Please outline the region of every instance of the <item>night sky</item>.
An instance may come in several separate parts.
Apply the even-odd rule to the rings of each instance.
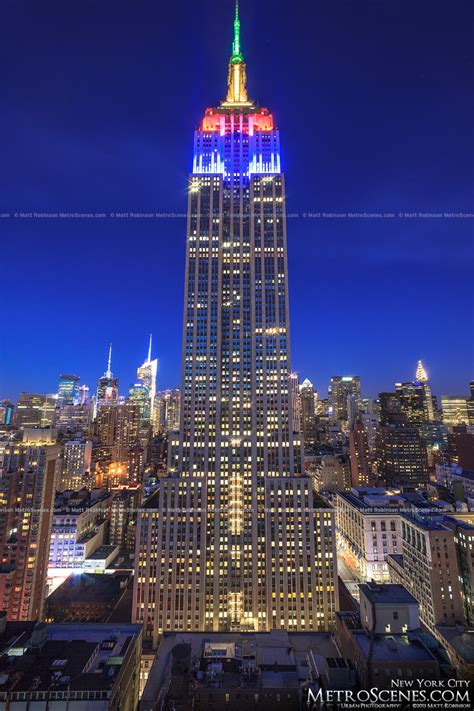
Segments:
[[[473,219],[397,216],[401,213],[473,212],[473,90],[472,3],[468,0],[315,0],[256,2],[241,0],[242,39],[250,95],[273,112],[281,133],[288,211],[299,216],[288,220],[293,369],[312,380],[324,396],[332,374],[360,374],[365,395],[393,388],[394,381],[413,379],[418,357],[424,358],[435,394],[468,392],[468,381],[473,375]],[[0,113],[0,212],[12,215],[0,220],[1,305],[0,397],[16,397],[19,391],[55,392],[59,372],[76,373],[95,390],[96,379],[105,369],[108,344],[114,342],[113,368],[125,393],[147,351],[148,333],[153,331],[159,362],[159,388],[173,387],[180,381],[185,242],[185,218],[112,219],[110,212],[185,213],[194,128],[206,109],[224,98],[232,35],[233,1],[69,0],[3,0],[0,11],[1,108]],[[74,220],[14,218],[15,212],[106,212],[107,219]],[[395,213],[395,218],[310,218],[304,213]]]

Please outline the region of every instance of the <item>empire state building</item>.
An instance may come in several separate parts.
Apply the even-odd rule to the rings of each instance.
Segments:
[[[337,603],[334,511],[313,491],[311,479],[304,475],[301,433],[294,431],[293,403],[290,393],[290,353],[285,188],[280,159],[280,137],[271,113],[249,98],[246,85],[246,66],[241,47],[239,14],[237,4],[226,97],[217,108],[208,108],[195,132],[193,167],[189,182],[183,340],[182,403],[179,438],[170,443],[169,473],[138,514],[134,607],[135,621],[143,623],[145,636],[156,641],[161,633],[171,630],[205,631],[286,629],[291,630],[321,630],[331,628]]]

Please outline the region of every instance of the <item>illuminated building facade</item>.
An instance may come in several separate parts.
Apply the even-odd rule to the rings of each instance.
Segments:
[[[454,426],[463,424],[468,426],[469,422],[469,415],[468,400],[462,396],[441,396],[443,422],[451,431]]]
[[[92,450],[92,442],[83,440],[73,440],[64,443],[63,454],[63,464],[59,488],[61,491],[70,490],[78,490],[89,484],[91,466]]]
[[[22,430],[32,428],[45,428],[54,426],[56,415],[56,406],[57,404],[55,396],[22,392],[19,397],[14,414],[13,423],[16,428]]]
[[[3,466],[0,472],[0,608],[7,611],[7,619],[21,621],[41,619],[47,576],[49,544],[60,448],[46,434],[43,443],[39,435],[28,442],[28,437],[21,443],[10,444],[5,450]]]
[[[137,370],[137,377],[142,386],[147,389],[149,402],[148,407],[144,409],[142,417],[146,416],[149,422],[153,411],[156,394],[156,388],[158,365],[158,359],[152,359],[152,334],[150,336],[148,355],[146,360]]]
[[[117,378],[114,378],[111,368],[112,350],[112,343],[109,348],[108,361],[107,369],[98,381],[97,394],[97,404],[99,407],[101,403],[115,401],[118,399],[118,388],[119,382]]]
[[[372,465],[367,435],[366,431],[362,423],[358,420],[350,433],[349,438],[350,465],[352,486],[357,487],[370,486],[373,478],[372,473]]]
[[[332,415],[334,419],[347,422],[349,417],[348,406],[348,398],[354,396],[357,409],[361,401],[361,388],[359,376],[332,376],[329,388],[329,399],[332,409]]]
[[[299,388],[300,420],[304,445],[306,449],[311,449],[315,447],[318,441],[317,418],[316,414],[317,404],[317,393],[314,388],[312,383],[306,378]]]
[[[79,402],[79,395],[80,397],[79,387],[80,377],[75,375],[67,375],[61,374],[60,376],[58,388],[58,398],[62,403],[75,404]]]
[[[291,630],[327,629],[333,623],[336,606],[334,529],[333,510],[313,492],[311,479],[303,474],[301,438],[293,432],[292,404],[289,389],[290,355],[284,176],[281,171],[279,134],[271,114],[247,97],[246,68],[240,45],[240,20],[236,11],[233,48],[229,66],[227,97],[218,108],[208,109],[195,133],[193,170],[189,185],[180,435],[171,454],[171,471],[139,514],[134,605],[136,621],[144,622],[145,635],[156,640],[164,630],[265,630],[282,627]]]

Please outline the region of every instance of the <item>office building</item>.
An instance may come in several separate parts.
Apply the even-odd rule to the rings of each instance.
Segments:
[[[53,513],[49,546],[48,577],[48,588],[49,594],[63,582],[70,574],[82,572],[85,560],[104,543],[108,535],[108,528],[110,497],[109,493],[104,489],[83,489],[76,491],[66,491],[56,494]]]
[[[420,604],[420,620],[436,635],[436,625],[450,626],[464,623],[464,609],[461,595],[460,576],[454,531],[445,524],[442,516],[417,516],[405,514],[401,520],[402,553],[388,556],[387,560],[391,581],[404,586]]]
[[[140,423],[141,410],[139,405],[132,400],[103,404],[97,413],[96,428],[99,445],[93,457],[104,470],[108,470],[109,465],[118,466],[125,472],[125,476],[128,476],[132,454],[132,448],[139,443]]]
[[[158,359],[152,359],[152,335],[150,334],[149,346],[147,359],[145,361],[137,370],[137,375],[138,381],[147,389],[149,401],[146,410],[148,414],[148,421],[151,417],[151,413],[153,413],[156,394],[156,389],[158,365]]]
[[[39,441],[38,435],[46,430],[33,430],[33,441],[28,441],[28,431],[25,432],[26,439],[22,442],[12,444],[5,449],[3,466],[0,478],[0,608],[6,611],[9,620],[23,621],[40,619],[46,590],[49,545],[60,447],[49,439],[44,442]]]
[[[469,425],[469,416],[468,401],[466,397],[460,396],[443,395],[441,398],[442,414],[443,422],[451,431],[454,426],[459,425]]]
[[[351,487],[349,463],[346,456],[340,455],[324,455],[313,460],[307,469],[308,474],[312,477],[314,489],[318,492],[325,492],[348,491]]]
[[[154,417],[154,429],[155,433],[167,433],[179,430],[181,397],[181,393],[179,388],[174,388],[176,389],[159,392],[155,398]]]
[[[79,390],[80,377],[75,375],[68,375],[60,374],[57,397],[60,404],[78,404],[80,395]]]
[[[349,435],[349,450],[351,477],[351,485],[356,488],[358,487],[371,486],[373,478],[373,465],[369,447],[367,433],[364,426],[359,419],[355,424]]]
[[[118,399],[118,390],[119,382],[117,378],[115,378],[111,370],[112,350],[112,343],[109,348],[107,368],[103,375],[99,378],[98,382],[96,400],[96,405],[99,409],[102,404],[113,402]]]
[[[317,421],[316,411],[317,409],[317,394],[312,383],[306,378],[299,387],[299,402],[300,424],[305,450],[312,450],[316,445],[318,440]]]
[[[42,428],[53,427],[55,422],[57,402],[55,396],[22,392],[20,395],[15,409],[13,421],[15,428],[22,430],[32,428]]]
[[[361,399],[361,388],[359,376],[332,376],[329,388],[329,399],[333,418],[347,423],[349,414],[348,411],[348,398],[354,396],[355,400],[356,412],[359,408]]]
[[[78,435],[83,436],[88,433],[91,423],[92,410],[89,404],[81,404],[66,404],[59,408],[57,412],[56,422],[55,426],[62,435],[74,436]]]
[[[183,380],[179,442],[171,461],[172,474],[160,480],[158,491],[139,513],[137,544],[137,568],[134,605],[136,622],[143,622],[145,635],[155,641],[166,630],[267,630],[280,627],[291,630],[328,629],[333,623],[337,600],[333,510],[313,492],[311,478],[303,475],[301,437],[294,434],[289,388],[290,360],[285,184],[281,170],[279,133],[271,114],[247,97],[246,68],[240,45],[240,19],[236,13],[226,99],[216,108],[209,108],[195,133],[193,170],[189,182],[183,357]],[[187,516],[175,516],[171,510],[186,508]]]
[[[381,488],[354,488],[349,492],[338,492],[335,505],[338,542],[338,555],[361,583],[371,579],[379,583],[388,582],[390,578],[386,559],[390,553],[402,553],[401,526],[401,510],[408,504],[403,496]]]
[[[2,400],[0,403],[0,427],[4,426],[9,427],[13,422],[14,405],[11,401],[7,400]]]
[[[381,411],[381,421],[377,433],[377,473],[387,487],[398,486],[405,488],[423,488],[427,483],[429,479],[427,451],[424,441],[420,437],[419,429],[409,422],[407,415],[402,409],[402,405],[398,393],[380,393]]]
[[[444,520],[445,525],[454,532],[454,541],[456,549],[459,574],[460,590],[464,608],[464,617],[466,625],[474,627],[474,512],[464,514],[460,513],[453,516],[447,516]]]
[[[138,488],[130,487],[118,490],[112,492],[112,496],[110,510],[110,534],[109,539],[111,545],[118,546],[121,553],[126,553],[133,556],[135,551],[136,520],[138,507],[141,500],[141,490]]]
[[[64,443],[63,452],[63,463],[59,487],[59,491],[71,490],[76,491],[81,489],[85,486],[90,487],[92,482],[91,472],[92,450],[92,441],[73,440]]]

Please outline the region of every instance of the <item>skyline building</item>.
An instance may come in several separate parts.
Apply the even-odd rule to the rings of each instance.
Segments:
[[[442,395],[441,397],[443,422],[451,431],[454,426],[465,424],[463,425],[469,425],[469,408],[467,398],[461,395]]]
[[[158,365],[158,359],[152,359],[152,334],[150,334],[149,346],[147,358],[142,365],[137,368],[137,375],[138,381],[144,385],[148,390],[150,403],[149,404],[149,408],[150,418],[153,411],[156,394],[156,389]]]
[[[0,471],[0,608],[6,611],[8,620],[23,621],[41,619],[47,578],[48,559],[53,505],[58,476],[60,448],[55,442],[50,430],[26,430],[24,442],[11,444],[5,449],[3,465]]]
[[[104,374],[100,377],[98,381],[96,406],[98,406],[102,403],[106,402],[115,401],[118,399],[118,392],[119,380],[113,376],[111,369],[112,353],[112,343],[109,347],[107,369]]]
[[[351,410],[357,414],[361,401],[361,385],[359,376],[332,376],[328,390],[329,401],[332,408],[332,417],[336,420],[347,422],[349,418],[348,401],[348,397],[355,396],[351,403]]]
[[[61,374],[60,376],[58,388],[58,399],[64,404],[78,404],[80,395],[79,387],[80,377],[75,375],[67,375]]]
[[[318,441],[317,416],[316,417],[317,403],[317,393],[313,385],[309,379],[305,379],[299,387],[300,424],[303,438],[303,442],[305,449],[311,449],[315,447]]]
[[[57,405],[56,396],[51,395],[22,392],[19,397],[14,412],[13,419],[13,423],[16,428],[20,430],[35,428],[42,428],[54,426],[56,415],[56,407]]]
[[[314,492],[311,479],[303,474],[301,435],[293,433],[292,399],[289,392],[290,360],[285,184],[281,170],[279,132],[269,111],[248,98],[246,84],[246,67],[240,44],[240,23],[237,5],[226,99],[216,108],[208,108],[195,133],[193,168],[189,181],[183,340],[182,398],[179,438],[171,453],[171,475],[160,480],[159,488],[139,512],[134,595],[135,621],[144,623],[144,635],[156,642],[165,630],[326,630],[333,624],[337,605],[334,510]],[[187,515],[175,515],[175,511],[185,510]]]

